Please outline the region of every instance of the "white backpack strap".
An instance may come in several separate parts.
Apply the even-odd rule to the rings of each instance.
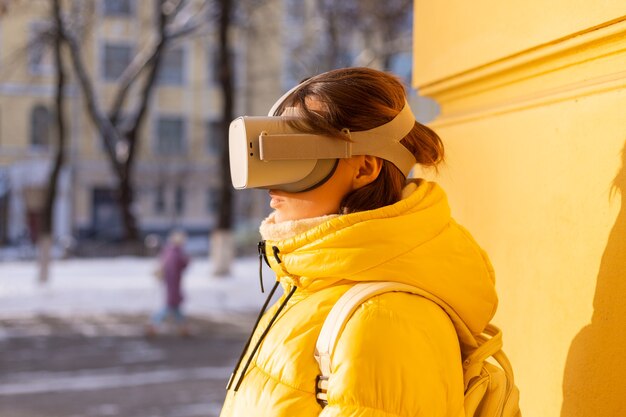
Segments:
[[[316,344],[315,357],[319,365],[322,377],[328,377],[331,372],[331,356],[339,336],[344,328],[346,323],[353,313],[363,302],[372,297],[379,294],[391,291],[406,291],[405,286],[408,290],[414,288],[403,284],[388,282],[368,282],[366,283],[358,283],[345,292],[333,307],[327,317],[323,325]]]
[[[439,305],[451,318],[457,332],[462,341],[469,345],[476,345],[475,339],[455,311],[439,298],[419,288],[410,285],[394,282],[363,282],[354,285],[338,300],[329,313],[323,325],[316,345],[315,356],[323,376],[330,376],[330,359],[338,338],[348,320],[356,309],[366,300],[377,295],[392,291],[412,293],[428,299]]]
[[[319,403],[324,407],[327,403],[327,395],[328,379],[331,373],[331,357],[338,338],[348,320],[356,309],[365,301],[373,296],[393,290],[402,291],[404,287],[413,288],[407,285],[389,282],[369,282],[365,283],[359,283],[353,286],[341,296],[332,308],[323,325],[317,340],[315,351],[315,358],[318,363],[321,373],[318,377],[316,383],[316,396]]]
[[[368,299],[381,294],[394,291],[412,293],[428,299],[434,302],[444,309],[451,318],[459,337],[468,344],[475,345],[476,341],[455,311],[439,298],[425,291],[410,285],[394,282],[364,282],[356,284],[343,294],[330,311],[323,325],[316,344],[315,358],[318,363],[321,373],[317,380],[317,399],[322,405],[326,405],[326,393],[329,377],[331,373],[331,359],[336,343],[348,320],[359,306]]]

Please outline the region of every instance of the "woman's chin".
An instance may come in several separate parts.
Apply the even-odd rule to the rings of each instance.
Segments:
[[[276,223],[280,223],[286,221],[287,219],[283,212],[282,214],[280,211],[281,210],[275,210],[274,219],[274,220]]]
[[[280,209],[276,209],[274,212],[274,219],[275,223],[279,223],[281,222],[297,220],[301,219],[301,217],[292,214]]]

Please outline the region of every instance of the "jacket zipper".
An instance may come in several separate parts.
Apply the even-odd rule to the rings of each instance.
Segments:
[[[258,244],[257,249],[258,249],[259,263],[259,278],[260,282],[261,292],[264,293],[264,288],[262,270],[262,262],[264,258],[269,267],[269,265],[265,251],[266,245],[265,240],[261,240]]]

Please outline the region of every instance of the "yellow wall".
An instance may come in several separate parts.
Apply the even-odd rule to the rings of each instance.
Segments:
[[[415,5],[414,85],[423,93],[439,101],[443,113],[431,125],[444,140],[448,159],[438,178],[447,190],[456,219],[468,227],[489,253],[496,268],[500,305],[495,321],[504,328],[505,348],[513,363],[521,396],[522,413],[527,416],[617,416],[626,413],[626,275],[626,212],[623,204],[626,186],[626,3],[616,0],[596,2],[531,0],[524,2],[505,2],[482,0],[476,2],[416,0]]]

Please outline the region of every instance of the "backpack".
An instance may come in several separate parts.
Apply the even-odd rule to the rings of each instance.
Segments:
[[[346,323],[352,314],[363,302],[372,297],[386,292],[397,291],[412,293],[431,300],[441,307],[450,317],[454,325],[462,347],[464,386],[464,408],[466,417],[521,417],[519,406],[519,392],[514,383],[513,371],[509,361],[502,350],[502,332],[494,325],[489,324],[481,335],[473,335],[450,306],[435,296],[419,288],[404,284],[391,282],[366,282],[356,284],[345,293],[332,308],[324,323],[316,344],[315,358],[319,365],[321,373],[316,380],[316,398],[323,408],[327,403],[327,395],[328,379],[330,375],[332,354],[337,341]],[[488,358],[496,361],[499,366],[487,361]]]

